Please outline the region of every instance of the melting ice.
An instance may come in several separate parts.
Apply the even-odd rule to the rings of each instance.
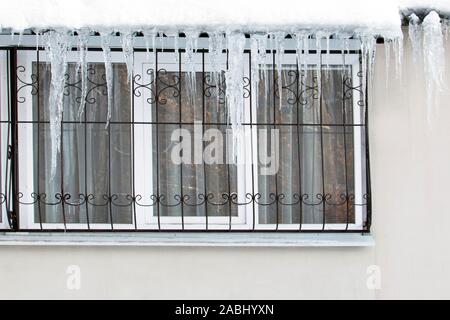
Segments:
[[[61,123],[63,115],[63,102],[65,82],[65,76],[67,69],[67,53],[70,46],[70,40],[68,34],[65,32],[61,32],[51,31],[46,34],[45,43],[47,54],[51,64],[51,83],[49,101],[50,127],[51,145],[51,179],[53,179],[56,173],[57,161],[57,156],[60,150],[61,138]]]
[[[441,24],[439,15],[434,10],[425,17],[422,24],[423,32],[423,46],[424,68],[426,85],[427,103],[428,111],[427,115],[429,124],[431,121],[431,115],[434,111],[436,105],[434,98],[438,92],[442,91],[444,87],[445,58],[444,54],[443,37]]]
[[[258,90],[261,80],[268,86],[268,69],[276,68],[278,92],[281,106],[282,92],[282,68],[287,34],[291,35],[293,46],[289,49],[295,49],[297,56],[297,67],[300,72],[308,68],[306,54],[314,43],[318,54],[322,49],[322,41],[326,40],[326,51],[330,52],[330,37],[341,39],[344,44],[342,50],[348,51],[348,40],[351,36],[360,39],[361,44],[363,76],[362,82],[363,86],[371,82],[375,54],[377,33],[350,34],[327,30],[301,30],[289,32],[263,32],[251,33],[248,42],[242,31],[216,30],[209,33],[209,44],[207,48],[209,60],[213,84],[217,85],[221,82],[220,77],[225,73],[228,120],[232,130],[233,155],[235,159],[238,140],[244,118],[243,81],[245,60],[244,49],[250,49],[251,79],[251,92],[253,104],[259,105],[260,96]],[[423,55],[428,106],[432,105],[433,97],[437,91],[442,90],[445,64],[441,20],[436,12],[431,12],[421,24],[419,18],[413,14],[409,18],[409,36],[413,49],[414,57],[416,61]],[[70,47],[70,30],[58,30],[46,33],[44,40],[51,66],[50,121],[52,148],[52,177],[55,172],[58,152],[61,141],[61,129],[63,93],[67,68],[67,53]],[[191,102],[195,104],[196,76],[196,54],[200,34],[203,30],[192,29],[185,31],[185,39],[183,68],[187,73],[186,80],[191,97]],[[79,56],[77,67],[81,78],[82,90],[79,112],[80,119],[84,109],[87,87],[87,45],[90,31],[86,29],[76,30]],[[108,100],[107,127],[111,118],[112,98],[112,82],[111,45],[113,30],[103,29],[100,33],[101,45],[105,66]],[[128,80],[132,78],[134,62],[134,48],[137,37],[133,30],[123,30],[121,34],[120,42],[128,74]],[[402,39],[400,35],[385,36],[386,63],[389,63],[390,50],[394,50],[396,75],[401,79],[402,49]],[[163,33],[153,28],[143,28],[142,32],[148,59],[150,50],[156,53],[156,41],[158,34],[162,44],[166,38],[162,38]],[[175,52],[178,52],[178,31],[176,31],[174,46]],[[226,50],[228,58],[226,66],[223,62],[224,50]],[[275,62],[266,53],[275,51]],[[319,72],[318,76],[319,88],[321,79]]]

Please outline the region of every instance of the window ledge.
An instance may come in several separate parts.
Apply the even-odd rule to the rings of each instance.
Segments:
[[[361,247],[374,246],[375,242],[371,234],[351,233],[304,233],[300,234],[282,233],[241,232],[237,233],[209,232],[188,233],[174,232],[132,233],[128,232],[100,233],[32,233],[21,232],[13,233],[6,232],[0,234],[0,246],[96,246],[183,246],[187,247],[204,246],[239,247]]]

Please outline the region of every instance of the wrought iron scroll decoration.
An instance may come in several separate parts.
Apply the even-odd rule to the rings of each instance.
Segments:
[[[17,201],[22,205],[34,205],[38,203],[49,206],[59,205],[63,204],[71,206],[81,206],[87,204],[97,207],[107,206],[111,203],[113,206],[124,207],[135,205],[143,207],[150,207],[159,204],[165,207],[175,207],[184,204],[190,206],[201,206],[206,203],[215,206],[222,206],[230,204],[237,205],[249,205],[253,203],[263,206],[269,206],[277,203],[284,206],[293,206],[301,203],[308,206],[318,206],[324,203],[329,206],[341,206],[347,203],[356,206],[366,206],[369,194],[364,194],[362,198],[367,201],[360,203],[355,203],[355,195],[352,193],[348,194],[342,193],[334,197],[329,193],[306,194],[292,193],[290,202],[286,201],[286,194],[282,193],[270,193],[267,197],[271,200],[268,202],[261,202],[262,195],[259,193],[252,194],[246,193],[244,202],[239,202],[237,193],[221,193],[218,200],[214,193],[199,193],[196,197],[200,202],[191,203],[192,197],[186,194],[182,195],[178,194],[174,194],[170,196],[163,194],[158,195],[154,194],[149,195],[150,203],[140,203],[144,196],[139,194],[134,196],[130,194],[101,194],[97,195],[80,193],[76,197],[69,193],[54,193],[54,200],[49,201],[47,193],[40,193],[32,192],[30,195],[31,201],[23,201],[24,194],[20,191],[16,196]],[[0,205],[5,201],[5,196],[0,193]],[[117,201],[121,198],[128,201],[125,203]],[[170,199],[176,200],[172,203],[166,202]]]
[[[204,84],[203,95],[208,98],[213,97],[213,90],[216,91],[215,95],[217,99],[219,105],[226,105],[226,85],[225,80],[226,82],[225,76],[222,74],[205,73],[204,78]]]
[[[319,99],[319,88],[318,77],[315,75],[308,78],[304,70],[300,71],[294,70],[288,70],[287,74],[287,78],[291,80],[282,86],[282,90],[288,93],[288,97],[286,101],[288,105],[296,105],[297,103],[307,108],[311,107],[310,99],[317,100]],[[275,75],[274,83],[275,95],[278,99],[280,97],[279,86],[278,82],[277,75]],[[311,78],[311,84],[308,84],[306,80]]]
[[[96,71],[95,67],[92,66],[87,69],[87,88],[86,95],[84,98],[84,103],[89,104],[94,104],[97,102],[95,97],[90,97],[90,94],[95,90],[100,88],[102,96],[107,96],[107,90],[106,75],[104,72],[101,76],[102,82],[96,82],[91,78],[96,75],[97,71]],[[76,80],[75,82],[69,83],[70,76],[67,72],[65,75],[66,83],[65,81],[64,93],[65,97],[70,95],[70,88],[74,88],[81,93],[83,89],[82,86],[82,79]],[[74,99],[77,103],[81,103],[83,98],[82,96],[78,96]]]
[[[164,95],[166,91],[171,90],[173,98],[179,97],[180,93],[180,79],[178,75],[174,74],[170,74],[171,83],[167,82],[168,81],[164,78],[169,75],[169,72],[165,69],[160,69],[156,71],[156,80],[154,76],[154,69],[146,69],[146,75],[150,76],[150,80],[146,83],[142,83],[142,77],[140,74],[136,74],[133,78],[133,93],[134,97],[141,97],[143,93],[142,90],[148,90],[150,94],[150,97],[146,99],[148,104],[153,104],[157,102],[161,105],[167,104],[167,99]],[[158,83],[158,92],[155,92],[155,79]]]
[[[362,86],[362,80],[363,76],[362,71],[357,72],[357,77],[360,79],[359,84],[355,85],[352,78],[353,77],[345,76],[343,80],[344,88],[344,95],[343,99],[346,100],[350,100],[354,98],[354,94],[356,93],[359,95],[359,99],[356,102],[358,106],[363,107],[364,107],[364,98]]]
[[[30,82],[28,82],[20,77],[19,74],[25,74],[26,70],[25,66],[21,65],[17,66],[16,70],[17,74],[17,80],[19,85],[16,92],[17,96],[17,102],[20,103],[25,103],[26,99],[26,97],[24,96],[20,96],[19,93],[20,92],[24,89],[30,87],[31,89],[31,95],[37,95],[38,93],[38,82],[39,80],[37,75],[32,73],[30,76]]]

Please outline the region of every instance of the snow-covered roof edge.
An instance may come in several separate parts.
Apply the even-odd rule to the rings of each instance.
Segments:
[[[160,32],[171,33],[183,32],[191,30],[206,32],[220,31],[229,32],[234,30],[246,33],[269,33],[281,31],[288,33],[298,33],[299,31],[311,34],[340,34],[381,36],[387,39],[401,37],[401,24],[406,22],[409,15],[414,12],[422,18],[434,9],[444,17],[450,16],[450,0],[385,0],[371,1],[349,0],[316,0],[312,1],[296,0],[263,0],[255,1],[229,0],[222,2],[206,0],[130,0],[126,2],[109,0],[74,0],[64,1],[42,0],[16,0],[0,2],[0,27],[5,32],[22,32],[28,28],[38,32],[50,29],[63,29],[76,30],[87,28],[93,31],[114,30],[119,32],[148,30],[155,29]]]
[[[303,30],[314,34],[317,30],[330,33],[349,33],[390,35],[399,33],[401,22],[397,2],[390,0],[367,1],[353,0],[316,0],[312,1],[296,0],[262,0],[256,1],[229,0],[221,2],[206,0],[130,0],[126,2],[106,0],[75,0],[63,1],[41,0],[17,0],[0,2],[0,26],[18,32],[30,28],[38,30],[61,28],[73,29],[88,28],[96,30],[104,28],[120,30],[131,29],[135,31],[153,28],[163,31],[182,31],[191,29],[200,30],[205,32],[238,30],[242,32],[270,32],[283,31],[287,32]]]

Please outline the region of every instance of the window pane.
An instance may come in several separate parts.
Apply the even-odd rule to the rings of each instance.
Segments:
[[[179,72],[164,72],[160,73],[163,84],[158,87],[159,96],[157,108],[159,125],[153,125],[153,156],[154,162],[153,175],[159,179],[153,179],[153,191],[162,197],[159,208],[159,215],[164,216],[226,216],[237,216],[237,205],[230,203],[225,196],[237,191],[237,177],[236,165],[226,164],[226,125],[205,125],[209,122],[215,122],[226,121],[226,106],[223,101],[224,97],[217,97],[217,87],[205,88],[202,72],[197,72],[194,82],[185,71],[181,73],[181,99],[176,88],[166,86],[169,82],[175,83]],[[203,141],[204,133],[208,130],[218,130],[223,140],[221,146],[222,157],[219,163],[205,164],[202,150],[210,143]],[[183,132],[183,162],[178,164],[172,157],[173,149],[180,144],[180,132]],[[194,157],[195,148],[199,148],[201,159],[197,161]],[[174,122],[179,124],[168,124],[163,122]],[[204,116],[205,123],[201,124]],[[195,134],[200,134],[196,139]],[[214,81],[210,77],[208,81]]]
[[[76,71],[76,65],[71,62],[68,66],[68,73],[64,99],[64,109],[61,140],[61,151],[58,157],[56,175],[51,178],[51,144],[49,122],[49,100],[51,73],[49,65],[44,63],[33,63],[33,70],[35,74],[39,73],[39,95],[33,97],[34,120],[42,121],[34,123],[35,139],[35,188],[39,194],[46,194],[44,201],[49,204],[37,204],[35,218],[38,223],[40,216],[43,223],[86,223],[89,218],[89,223],[132,223],[131,207],[127,203],[127,195],[132,195],[131,158],[131,126],[128,122],[131,118],[130,88],[127,79],[126,64],[113,64],[113,76],[112,91],[114,95],[112,100],[110,125],[106,127],[107,112],[108,104],[104,63],[93,63],[88,65],[87,91],[84,112],[80,120],[79,111],[81,100],[82,84]],[[58,193],[70,195],[65,204],[61,203]]]
[[[261,196],[258,202],[259,221],[264,224],[290,224],[294,223],[311,224],[320,224],[324,222],[324,214],[326,223],[353,223],[355,218],[354,208],[347,197],[354,194],[354,157],[353,128],[342,124],[351,124],[353,103],[351,96],[344,99],[344,82],[349,73],[334,66],[322,72],[322,76],[318,78],[316,70],[310,70],[298,74],[296,70],[290,70],[288,65],[282,73],[282,98],[275,92],[273,103],[266,103],[267,97],[274,94],[270,84],[260,81],[259,89],[258,123],[266,123],[272,120],[275,114],[276,123],[268,126],[258,125],[258,137],[267,134],[267,145],[258,144],[258,148],[267,148],[267,155],[271,154],[273,146],[271,130],[279,130],[279,166],[277,172],[269,175],[262,174],[260,164],[258,172],[258,192]],[[268,71],[267,76],[273,79],[273,72]]]

